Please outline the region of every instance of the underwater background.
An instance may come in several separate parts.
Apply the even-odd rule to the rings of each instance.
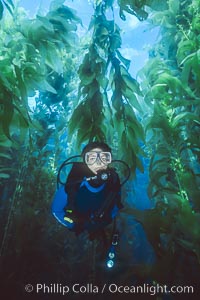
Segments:
[[[62,299],[66,297],[77,299],[93,297],[101,298],[172,299],[195,299],[200,293],[200,4],[200,0],[120,0],[44,1],[33,14],[31,1],[0,0],[0,196],[0,291],[5,299]],[[108,270],[101,243],[88,241],[85,234],[78,237],[57,222],[51,214],[51,203],[56,190],[57,173],[62,162],[72,155],[80,154],[82,147],[92,140],[105,141],[112,147],[114,158],[125,161],[131,169],[131,177],[121,191],[124,207],[118,218],[120,238],[114,267]],[[106,283],[124,287],[165,285],[180,287],[175,293],[143,293],[119,292],[95,293],[91,285],[101,287]],[[74,293],[62,295],[61,288],[72,284],[90,285],[85,293]],[[49,287],[49,291],[36,293],[35,286],[39,283]],[[122,181],[127,171],[116,164]],[[183,291],[183,286],[193,286],[193,292],[188,293]],[[34,287],[33,291],[25,290],[28,284]],[[131,21],[138,26],[130,29]]]

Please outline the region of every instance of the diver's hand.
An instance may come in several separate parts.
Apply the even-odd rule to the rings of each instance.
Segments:
[[[65,221],[68,222],[73,225],[72,230],[73,231],[78,235],[84,231],[85,223],[85,219],[83,222],[82,218],[78,217],[75,213],[72,212],[74,211],[68,210],[67,209],[66,214],[64,218]]]
[[[68,209],[67,208],[66,213],[64,217],[64,220],[72,224],[72,223],[76,223],[77,221],[77,217],[73,211],[74,210]]]

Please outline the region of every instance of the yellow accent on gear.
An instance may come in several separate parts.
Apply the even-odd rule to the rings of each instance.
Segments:
[[[67,217],[64,217],[64,220],[70,223],[73,223],[73,220]]]

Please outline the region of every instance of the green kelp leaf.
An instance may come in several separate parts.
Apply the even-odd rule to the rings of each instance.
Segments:
[[[171,145],[170,147],[166,147],[166,144],[164,143],[160,143],[160,139],[159,141],[155,141],[157,150],[156,153],[156,157],[159,156],[164,156],[168,157],[171,151],[170,148],[171,150]]]
[[[143,227],[147,236],[147,238],[152,245],[155,251],[159,256],[160,257],[161,250],[162,250],[160,245],[161,241],[160,238],[160,234],[164,232],[164,233],[172,231],[171,230],[171,223],[167,215],[163,214],[157,208],[151,209],[141,210],[133,208],[129,208],[127,209],[123,209],[126,213],[131,214],[132,214],[137,221],[142,224]],[[158,267],[163,271],[157,270],[158,275],[159,281],[164,270],[168,270],[169,266],[169,261],[171,261],[170,257],[166,263],[166,255],[162,255],[164,256],[164,260],[161,267],[160,266],[161,262],[159,260],[159,265]],[[156,273],[154,268],[154,279]],[[164,281],[162,277],[162,282]]]
[[[14,4],[12,0],[6,0],[7,3],[14,9],[15,8]],[[5,3],[5,0],[4,1]]]
[[[193,59],[196,54],[196,52],[194,52],[184,57],[184,59],[180,62],[180,66],[184,65],[188,60],[189,62],[191,67],[192,67],[193,61]]]
[[[154,113],[149,123],[147,124],[146,129],[147,130],[150,128],[156,128],[160,129],[164,131],[165,135],[171,136],[172,132],[172,127],[166,114],[165,110],[161,107],[160,108],[159,104],[155,104],[154,107]]]
[[[152,18],[154,26],[155,25],[157,25],[162,26],[170,30],[173,30],[176,25],[175,16],[175,14],[171,12],[173,11],[167,10],[164,11],[155,13]]]
[[[52,33],[53,35],[54,31],[54,28],[52,24],[47,18],[42,16],[36,15],[36,18],[41,22],[41,26],[45,28],[46,29],[48,33]]]
[[[94,15],[93,15],[90,20],[89,26],[88,27],[88,31],[89,31],[94,27],[96,19]]]
[[[160,0],[146,0],[146,5],[152,8],[153,10],[158,11],[167,10],[168,8],[168,3],[166,1]]]
[[[32,20],[24,20],[24,22],[22,24],[22,30],[23,32],[27,37],[31,44],[36,45],[38,49],[41,42],[42,43],[47,40],[52,38],[52,33],[51,33],[44,27],[42,22],[38,19],[34,19]]]
[[[196,56],[197,60],[199,66],[200,63],[200,49],[198,49],[196,53]]]
[[[173,196],[179,192],[179,188],[175,186],[170,183],[167,183],[167,186],[166,183],[157,185],[153,180],[150,180],[150,183],[148,187],[148,192],[149,198],[156,198],[158,195],[158,199],[160,199],[160,195],[166,195],[171,200],[175,197]],[[181,199],[182,198],[177,196],[177,199],[180,199],[181,202]]]
[[[12,140],[10,134],[10,125],[11,125],[14,112],[14,107],[12,103],[11,102],[7,102],[5,106],[4,107],[4,113],[2,117],[1,115],[2,126],[3,132],[8,139]]]
[[[76,31],[77,29],[77,25],[73,23],[70,23],[66,22],[64,18],[56,15],[50,18],[49,19],[50,23],[52,23],[54,28],[54,31],[58,32],[60,35],[60,33],[62,34],[63,33],[68,34],[72,31]]]
[[[157,79],[159,78],[160,74],[165,73],[169,73],[169,70],[167,66],[160,58],[156,57],[151,59],[147,62],[147,64],[142,68],[143,76],[145,76],[145,78],[148,78],[148,82],[151,82],[151,86],[155,84]]]
[[[196,47],[195,42],[192,40],[183,40],[178,44],[177,57],[178,62],[180,66],[184,64],[185,60],[189,58],[192,54],[193,57]]]
[[[112,105],[114,109],[118,112],[120,112],[122,105],[122,98],[121,91],[115,90],[114,91],[111,98]]]
[[[181,112],[183,113],[179,113],[179,115],[178,115],[173,119],[171,125],[172,123],[173,128],[176,128],[178,125],[181,126],[191,120],[191,121],[195,121],[200,122],[200,118],[197,117],[194,113],[186,112]]]
[[[178,193],[179,191],[178,183],[176,179],[177,178],[171,178],[171,181],[167,179],[166,181],[167,182],[163,184],[163,191],[166,193],[171,194]],[[181,201],[181,196],[180,199]]]
[[[103,41],[108,38],[109,32],[107,28],[105,28],[107,27],[102,25],[104,24],[99,24],[99,25],[96,30],[96,36],[97,36],[99,41]]]
[[[8,154],[1,152],[0,155],[0,157],[10,159],[12,159],[12,156]],[[0,146],[2,146],[1,143],[0,141]]]
[[[167,84],[165,83],[158,83],[160,84],[156,84],[151,87],[151,92],[150,90],[151,96],[151,100],[152,98],[159,99],[163,99],[164,95],[167,91]]]
[[[5,0],[7,1],[3,0],[3,2],[7,9],[10,13],[12,16],[13,14],[14,5],[13,2],[10,0]]]
[[[140,90],[138,82],[130,76],[122,76],[123,79],[125,84],[126,84],[127,88],[131,90],[134,93],[140,96],[143,96],[142,92]]]
[[[73,9],[68,7],[68,6],[63,5],[61,6],[57,9],[57,13],[58,12],[60,16],[62,16],[65,20],[68,19],[77,23],[83,24],[82,23],[81,19],[77,16],[77,14],[76,10]]]
[[[181,184],[181,186],[184,186],[184,189],[188,192],[193,191],[195,189],[195,185],[193,184],[195,181],[195,176],[192,172],[186,171],[184,173],[182,172],[178,172],[178,174],[177,174]]]
[[[169,164],[170,160],[166,157],[162,157],[164,158],[158,159],[153,161],[150,166],[149,168],[152,172],[154,169],[161,170],[162,170],[166,172],[166,176],[167,174],[167,169],[169,168]]]
[[[0,134],[0,147],[4,147],[9,148],[12,146],[12,141],[5,136],[4,134]]]
[[[87,98],[88,94],[90,91],[90,85],[83,85],[79,84],[78,95],[77,100],[83,98],[83,99]]]
[[[135,154],[139,152],[139,147],[137,141],[136,135],[134,129],[130,127],[127,126],[126,128],[127,134],[127,138],[132,150]]]
[[[105,4],[106,6],[106,8],[112,8],[113,10],[113,5],[115,0],[106,0]]]
[[[128,149],[128,144],[127,133],[124,131],[126,130],[124,130],[121,137],[121,140],[119,140],[120,147],[122,147],[124,149]],[[124,151],[121,152],[124,153]]]
[[[5,60],[0,60],[0,71],[1,69],[0,76],[0,86],[1,92],[8,93],[12,94],[13,92],[13,87],[12,83],[15,83],[16,81],[15,75],[13,71],[13,69],[11,65],[11,61],[8,59],[3,59]]]
[[[33,62],[31,62],[27,61],[24,65],[22,69],[22,79],[25,83],[30,80],[31,81],[32,79],[39,82],[40,80],[44,78],[44,71],[42,68],[41,71],[43,73],[39,73],[37,67],[37,65]]]
[[[77,148],[79,149],[81,148],[81,144],[85,141],[89,140],[90,138],[91,130],[91,126],[88,126],[87,130],[83,130],[82,128],[79,128],[77,134]]]
[[[108,78],[102,76],[102,77],[99,83],[100,85],[104,90],[105,91],[106,91],[108,86],[109,82]]]
[[[191,100],[177,100],[173,102],[173,108],[181,107],[194,106],[199,105],[199,100],[193,100],[189,99]]]
[[[136,96],[133,92],[134,91],[130,90],[127,86],[125,89],[123,87],[122,92],[123,96],[130,101],[130,105],[139,112],[142,113],[143,111]]]
[[[120,66],[120,71],[122,78],[124,82],[130,90],[131,90],[135,93],[141,96],[143,96],[143,95],[140,89],[139,83],[133,78],[131,76],[126,69],[122,66]]]
[[[122,117],[121,119],[121,114],[118,113],[120,112],[116,112],[113,117],[114,127],[118,134],[118,138],[120,141],[122,137],[122,133],[124,132],[124,123]]]
[[[164,114],[162,115],[158,115],[154,114],[152,118],[147,125],[145,129],[146,129],[147,132],[150,129],[159,129],[164,131],[165,133],[166,134],[170,136],[172,132],[171,131],[171,125],[170,127],[169,121]]]
[[[125,161],[129,166],[131,171],[131,177],[133,178],[135,175],[137,165],[136,164],[136,155],[132,149],[128,142],[126,142],[126,147],[124,143],[123,144],[120,148],[120,152],[118,153],[122,152],[120,153],[126,153],[123,155],[121,154],[121,159]]]
[[[52,11],[56,10],[60,7],[65,3],[65,0],[53,0],[52,2],[51,0],[50,7],[50,11]]]
[[[45,63],[52,69],[59,74],[63,73],[63,64],[58,52],[54,44],[47,43],[45,47],[46,47],[46,54]]]
[[[26,118],[25,119],[23,115],[20,114],[18,115],[19,123],[20,134],[19,139],[22,143],[23,142],[26,140],[27,134],[30,127],[28,120]]]
[[[156,84],[166,84],[169,88],[174,94],[179,93],[181,92],[179,91],[183,91],[183,89],[181,81],[177,78],[167,73],[161,73],[157,81],[156,80]]]
[[[200,194],[199,187],[197,190],[196,188],[194,192],[193,190],[191,194],[192,196],[192,202],[194,203],[194,207],[198,210],[196,211],[200,211],[200,207],[199,194]],[[200,177],[199,175],[197,178]]]
[[[117,28],[114,33],[114,35],[113,33],[110,37],[110,46],[109,51],[110,49],[111,53],[116,51],[119,48],[121,48],[122,42],[121,38],[120,33],[119,27],[115,24],[115,28]]]
[[[57,94],[57,91],[49,84],[47,80],[43,79],[40,80],[42,81],[37,81],[36,77],[32,78],[31,77],[28,83],[27,81],[27,86],[31,89],[33,89],[34,86],[34,90],[38,90],[43,92],[47,92],[45,91],[55,94]]]
[[[106,140],[106,138],[104,130],[102,128],[104,127],[98,127],[100,126],[96,127],[95,126],[95,130],[92,136],[94,136],[96,140],[101,142],[102,141]]]
[[[148,16],[148,13],[144,10],[145,6],[139,1],[125,0],[118,0],[118,2],[120,9],[120,18],[121,16],[122,20],[126,20],[125,16],[123,12],[124,11],[135,16],[141,21],[145,20]]]
[[[16,75],[18,83],[18,86],[19,96],[20,94],[19,98],[21,98],[23,103],[24,103],[24,107],[28,106],[27,105],[27,91],[25,83],[23,79],[23,76],[21,68],[15,65],[14,68]]]
[[[174,14],[178,14],[180,9],[180,5],[179,1],[169,0],[168,0],[169,10]]]
[[[114,127],[114,123],[113,118],[114,112],[113,112],[107,97],[107,95],[103,94],[104,111],[105,118],[104,121],[106,125],[107,130],[108,132],[110,128],[112,130]],[[112,134],[111,132],[110,130],[110,134]]]
[[[181,65],[183,65],[183,69],[181,75],[182,82],[188,84],[190,73],[191,75],[191,70],[192,70],[195,59],[195,53],[193,53],[189,55],[181,62]]]
[[[197,15],[197,16],[193,18],[192,22],[192,26],[194,30],[200,32],[200,22],[199,15]]]
[[[87,100],[87,104],[88,108],[89,106],[92,114],[92,116],[96,123],[100,120],[102,119],[103,107],[103,100],[102,95],[98,90],[94,96],[90,99],[89,97]]]
[[[18,134],[16,135],[19,135],[19,131],[23,128],[28,128],[28,126],[24,127],[21,128],[20,125],[20,117],[22,117],[15,109],[12,119],[12,121],[10,125],[10,132],[14,132]]]
[[[94,99],[96,94],[97,96],[99,89],[99,82],[98,82],[94,80],[88,87],[89,87],[89,89],[87,93],[84,93],[87,94],[88,94],[88,98],[91,99],[94,97]],[[84,94],[83,92],[82,95],[84,95]],[[101,99],[100,100],[102,103]]]
[[[71,135],[75,132],[77,128],[87,131],[90,126],[92,120],[91,109],[88,101],[83,101],[76,107],[69,121],[69,127],[68,125],[69,135]]]
[[[80,66],[78,72],[81,81],[81,85],[89,85],[94,79],[96,75],[91,69],[91,63],[90,58],[88,53],[87,53],[84,58],[83,62]]]
[[[17,111],[20,117],[21,118],[22,118],[21,124],[22,122],[24,125],[24,127],[29,127],[29,123],[31,122],[31,119],[28,113],[28,104],[27,102],[25,107],[25,105],[18,105],[18,106],[14,104],[13,106],[14,106],[15,111]]]
[[[199,240],[200,231],[199,224],[199,213],[194,213],[191,206],[190,205],[187,200],[181,207],[181,211],[180,211],[178,216],[177,217],[179,228],[185,236],[190,237],[190,238],[195,240]]]
[[[127,120],[128,126],[130,126],[134,131],[138,139],[141,139],[144,143],[145,139],[144,132],[142,125],[137,119],[135,113],[133,109],[130,105],[127,104],[125,107],[125,113]]]
[[[6,173],[1,173],[1,168],[0,171],[0,178],[5,179],[11,178],[10,177],[10,175]]]
[[[0,1],[0,20],[1,20],[3,16],[3,12],[4,8],[2,3],[1,0]]]
[[[200,264],[200,248],[198,244],[194,244],[194,243],[195,242],[186,240],[179,238],[177,238],[176,241],[178,243],[184,248],[187,250],[191,251],[196,254],[197,257]]]
[[[132,60],[127,59],[123,56],[122,55],[119,50],[116,50],[117,55],[121,62],[125,65],[127,69],[129,69],[131,61]]]
[[[74,131],[78,126],[80,121],[83,116],[83,111],[85,110],[84,107],[84,102],[81,103],[75,108],[71,117],[69,121],[68,128],[69,132],[69,136],[70,134],[71,136]]]
[[[166,175],[166,171],[162,171],[155,170],[151,172],[150,177],[152,182],[158,186],[163,187],[163,184],[162,186],[161,181],[162,177],[165,177]]]

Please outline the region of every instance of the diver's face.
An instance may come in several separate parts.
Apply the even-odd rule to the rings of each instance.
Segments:
[[[94,148],[85,154],[85,162],[90,170],[95,174],[97,174],[98,171],[102,170],[106,170],[111,160],[111,153],[109,152],[104,152],[102,149],[98,148]]]

